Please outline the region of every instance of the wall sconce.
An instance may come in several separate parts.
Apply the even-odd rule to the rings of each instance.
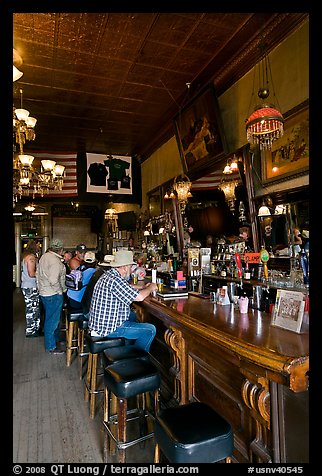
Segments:
[[[280,204],[278,205],[276,205],[274,213],[274,215],[279,215],[286,214],[286,205]]]
[[[272,215],[268,207],[263,200],[261,207],[259,209],[258,213],[258,217],[264,217]]]

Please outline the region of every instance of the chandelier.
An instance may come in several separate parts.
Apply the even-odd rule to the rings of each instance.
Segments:
[[[238,171],[238,166],[236,156],[235,158],[235,154],[231,161],[229,160],[223,170],[223,175],[218,189],[223,191],[227,202],[231,211],[234,211],[235,207],[235,189],[238,184],[238,180],[234,178],[232,179],[228,177],[230,175]]]
[[[269,82],[273,85],[271,70],[268,55],[264,54],[262,59],[254,69],[253,90],[251,98],[251,103],[254,96],[254,89],[256,72],[258,76],[258,96],[261,100],[260,104],[255,106],[253,111],[248,117],[246,121],[246,130],[248,143],[259,145],[261,150],[272,149],[272,143],[283,135],[284,129],[284,120],[281,113],[273,104],[269,104],[265,102],[269,96],[270,92],[269,87]],[[262,44],[261,46],[262,50],[264,48]],[[275,97],[274,87],[273,92]]]
[[[173,188],[170,193],[166,192],[164,196],[165,199],[173,198],[177,198],[181,214],[184,214],[188,198],[192,197],[190,190],[192,184],[187,175],[182,174],[179,179],[179,176],[175,177],[173,184]]]
[[[30,196],[34,199],[37,194],[42,197],[49,192],[50,189],[58,190],[62,190],[65,167],[52,160],[41,160],[40,172],[33,166],[34,156],[30,155],[24,153],[23,146],[27,141],[34,140],[36,136],[34,129],[37,119],[30,116],[30,112],[22,107],[22,89],[20,89],[21,107],[17,108],[13,107],[13,122],[14,140],[13,163],[13,191],[14,203],[23,196]],[[19,153],[17,155],[17,145],[19,149]]]
[[[107,230],[107,234],[111,236],[111,235],[116,233],[118,228],[118,215],[116,209],[113,208],[112,204],[108,204],[104,214],[104,218],[106,221]]]
[[[105,220],[117,220],[118,216],[116,210],[113,208],[106,208],[104,216]]]

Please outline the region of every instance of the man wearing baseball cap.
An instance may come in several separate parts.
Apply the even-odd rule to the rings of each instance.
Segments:
[[[136,264],[133,260],[133,251],[121,250],[116,252],[114,261],[110,263],[111,269],[103,273],[96,283],[93,291],[90,308],[89,327],[92,336],[111,337],[122,337],[136,340],[134,346],[148,352],[156,333],[155,325],[148,323],[134,322],[129,320],[130,312],[130,306],[133,301],[142,301],[154,291],[158,288],[155,283],[147,283],[143,289],[135,289],[129,284],[128,279],[131,273],[132,264]]]
[[[92,276],[96,271],[96,265],[97,261],[96,258],[95,253],[91,251],[87,251],[84,256],[84,263],[86,267],[82,273],[82,286],[80,290],[76,290],[68,289],[67,292],[68,302],[71,309],[76,310],[82,310],[82,300],[87,286]]]
[[[87,250],[87,248],[85,244],[80,244],[76,246],[75,251],[75,255],[69,262],[69,267],[71,270],[80,268],[80,266],[84,264],[84,257]]]

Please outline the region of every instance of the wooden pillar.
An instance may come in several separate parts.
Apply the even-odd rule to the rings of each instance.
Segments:
[[[179,256],[182,260],[183,256],[184,242],[183,225],[181,212],[176,198],[172,199],[172,200],[174,212],[174,218],[176,230],[176,234],[178,247],[178,249]]]
[[[48,248],[50,239],[49,236],[49,216],[47,215],[41,217],[41,233],[43,238],[42,249],[42,254],[44,254]]]
[[[249,149],[249,144],[243,148],[243,159],[245,167],[245,172],[247,195],[248,196],[249,212],[251,225],[253,240],[254,251],[259,253],[260,249],[260,242],[259,233],[258,220],[256,208],[254,191],[253,176],[253,166],[252,161],[253,153]]]
[[[16,262],[16,286],[20,288],[21,280],[21,258],[22,253],[21,232],[21,228],[22,230],[21,222],[15,222],[15,242]]]

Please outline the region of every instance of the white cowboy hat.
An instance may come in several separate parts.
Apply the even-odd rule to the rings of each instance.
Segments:
[[[114,261],[114,256],[112,255],[105,255],[103,259],[103,261],[99,262],[98,265],[101,266],[110,266],[112,261]]]
[[[120,250],[115,253],[114,260],[110,264],[111,267],[118,267],[136,264],[133,260],[133,251]]]

